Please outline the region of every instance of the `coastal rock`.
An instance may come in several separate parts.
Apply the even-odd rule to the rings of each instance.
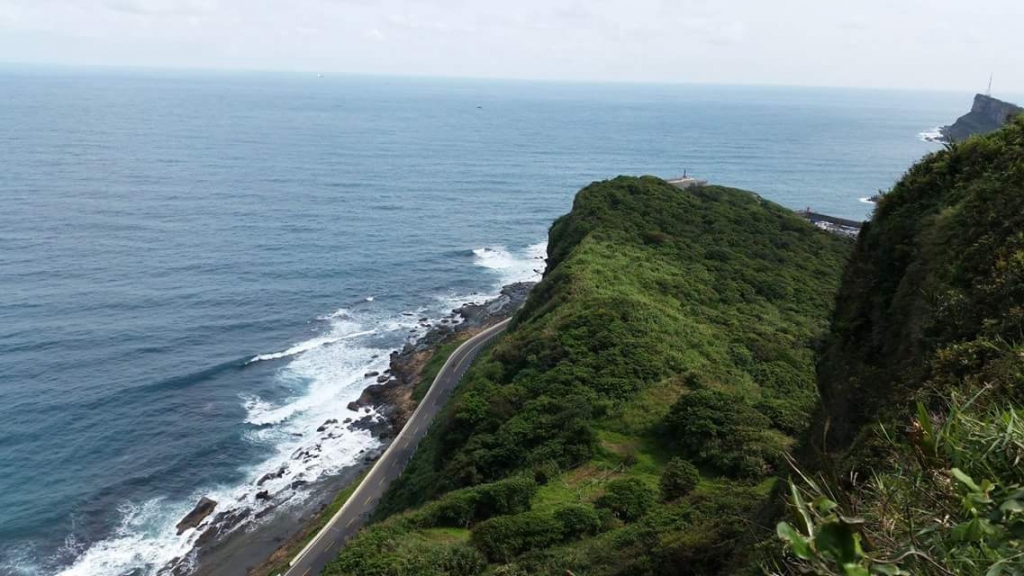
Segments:
[[[206,529],[196,542],[196,546],[201,548],[215,541],[221,534],[229,531],[238,525],[251,514],[250,508],[241,508],[236,510],[228,511],[217,514],[212,521],[210,527]]]
[[[213,512],[217,505],[217,502],[204,496],[200,500],[191,512],[189,512],[176,526],[178,536],[190,529],[197,527],[201,522]]]
[[[390,438],[391,426],[387,419],[375,417],[374,415],[367,415],[354,422],[349,425],[349,429],[355,431],[369,431],[373,437],[380,439]]]
[[[968,114],[961,116],[954,124],[940,128],[941,140],[947,142],[958,142],[964,140],[973,135],[987,134],[1001,128],[1008,120],[1017,115],[1024,113],[1024,108],[983,94],[977,94],[974,99],[971,110]]]
[[[255,498],[258,501],[266,501],[271,499],[271,495],[269,491],[264,490],[256,493]]]
[[[412,388],[419,382],[421,370],[436,348],[459,334],[471,334],[510,316],[524,303],[535,283],[526,282],[506,285],[497,297],[482,304],[470,304],[453,310],[453,316],[445,318],[440,323],[429,328],[415,341],[406,343],[402,349],[390,353],[390,367],[378,376],[377,383],[366,387],[358,400],[349,404],[348,409],[355,411],[370,408],[387,420],[389,430],[400,428],[415,408],[415,403],[411,398]]]
[[[261,486],[269,480],[278,479],[284,476],[288,469],[287,465],[284,465],[274,472],[267,473],[260,477],[256,484],[257,486]]]
[[[321,425],[321,426],[317,428],[316,432],[322,432],[326,430],[328,426],[339,423],[337,419],[330,419],[326,421]]]
[[[377,371],[371,371],[364,374],[364,378],[370,378],[378,376],[380,373]]]

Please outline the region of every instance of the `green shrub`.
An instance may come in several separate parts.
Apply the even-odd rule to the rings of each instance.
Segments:
[[[665,430],[687,458],[710,465],[728,474],[743,477],[754,477],[766,475],[780,462],[785,446],[770,431],[770,420],[736,395],[715,389],[703,389],[684,394],[674,405],[664,421]]]
[[[425,506],[411,517],[413,523],[420,527],[467,527],[474,523],[498,515],[513,514],[529,510],[530,500],[538,487],[532,479],[521,475],[504,480],[452,492]]]
[[[486,568],[486,558],[473,547],[459,543],[440,543],[423,540],[399,524],[375,525],[361,532],[347,544],[337,559],[326,566],[322,572],[323,576],[406,576],[413,574],[420,576],[478,576]]]
[[[611,481],[606,484],[604,494],[595,502],[595,506],[612,511],[616,517],[626,522],[635,521],[644,515],[655,502],[655,492],[644,482],[636,478],[626,478]]]
[[[663,471],[660,481],[661,499],[665,501],[673,500],[683,497],[693,490],[700,483],[700,475],[698,470],[692,463],[680,458],[673,458],[668,463]]]
[[[516,555],[531,549],[546,547],[563,540],[563,524],[549,514],[537,512],[527,512],[511,516],[500,516],[480,523],[472,529],[470,542],[486,555],[491,561],[508,562]]]
[[[571,505],[559,509],[554,512],[554,518],[563,525],[563,539],[576,539],[595,534],[600,530],[602,522],[596,510],[590,506],[580,505]]]

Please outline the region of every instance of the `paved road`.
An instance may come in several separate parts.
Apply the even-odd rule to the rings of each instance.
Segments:
[[[505,320],[471,338],[464,343],[451,355],[437,375],[429,390],[402,430],[342,507],[309,544],[293,560],[284,576],[310,576],[319,574],[325,565],[336,556],[340,547],[360,529],[392,481],[398,477],[416,450],[418,443],[426,433],[432,421],[475,358],[487,343],[506,328],[509,320]]]

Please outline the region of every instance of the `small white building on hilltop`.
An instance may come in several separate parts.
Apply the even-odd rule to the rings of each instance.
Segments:
[[[683,176],[673,179],[667,179],[666,182],[680,189],[685,189],[696,186],[702,186],[707,185],[707,181],[687,176],[685,170]]]

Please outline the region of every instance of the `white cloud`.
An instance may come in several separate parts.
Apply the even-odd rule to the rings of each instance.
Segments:
[[[992,72],[1007,91],[1024,91],[1024,51],[1020,50],[1019,22],[1024,22],[1024,3],[1017,0],[862,0],[858,3],[811,0],[539,0],[135,0],[0,0],[0,61],[44,62],[327,71],[337,72],[530,78],[865,86],[973,90]],[[388,50],[374,50],[371,45],[386,40]]]
[[[164,15],[195,16],[211,13],[215,8],[214,2],[195,0],[107,0],[106,7],[115,11],[139,15]]]

